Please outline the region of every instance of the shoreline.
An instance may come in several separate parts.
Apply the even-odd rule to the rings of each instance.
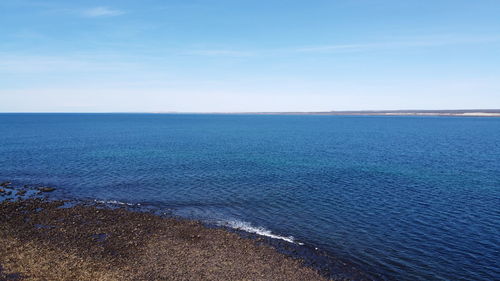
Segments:
[[[242,113],[238,112],[230,113],[218,113],[221,114],[244,114],[267,115],[310,115],[333,116],[415,116],[422,117],[426,116],[447,117],[500,117],[500,110],[492,109],[480,109],[476,110],[374,110],[346,111],[335,111],[313,112],[254,112]]]
[[[40,188],[20,189],[3,185],[1,195],[10,191],[14,199],[0,201],[0,243],[5,246],[0,251],[0,280],[213,280],[351,280],[342,274],[320,273],[313,262],[302,259],[297,246],[257,235],[224,227],[208,226],[198,221],[175,217],[161,216],[150,211],[134,211],[126,205],[113,207],[106,203],[52,200],[47,195],[54,190]],[[359,281],[364,278],[352,278]]]

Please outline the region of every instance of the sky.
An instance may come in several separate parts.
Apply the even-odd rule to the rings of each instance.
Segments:
[[[0,112],[232,112],[430,109],[500,109],[500,0],[251,0],[117,0],[113,1],[73,0],[0,0]]]

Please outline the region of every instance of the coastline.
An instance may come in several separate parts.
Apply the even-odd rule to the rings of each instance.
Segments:
[[[231,113],[220,113],[223,114],[245,114],[268,115],[315,115],[338,116],[408,116],[451,117],[500,117],[500,110],[496,109],[479,109],[475,110],[384,110],[380,110],[341,111],[308,112],[273,112],[237,113],[239,112]]]
[[[207,226],[198,221],[160,216],[151,212],[132,211],[127,206],[113,207],[100,203],[71,202],[60,200],[50,200],[47,195],[53,190],[40,188],[20,189],[8,186],[1,187],[4,195],[8,192],[17,197],[0,202],[0,243],[5,246],[0,249],[0,280],[347,280],[347,278],[329,278],[293,255],[294,249],[288,249],[291,255],[286,255],[276,249],[278,246],[250,234],[246,236],[228,229]]]

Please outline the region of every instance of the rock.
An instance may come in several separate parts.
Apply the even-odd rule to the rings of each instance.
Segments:
[[[6,187],[12,184],[11,182],[6,181],[1,183],[0,182],[0,186],[5,187]]]
[[[52,187],[39,187],[38,190],[42,192],[51,192],[57,189],[54,188]]]
[[[15,194],[18,196],[24,196],[26,193],[26,191],[24,190],[20,190]]]

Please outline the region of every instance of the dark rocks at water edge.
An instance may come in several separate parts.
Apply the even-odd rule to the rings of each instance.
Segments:
[[[0,187],[0,195],[7,195],[7,196],[12,194],[12,191],[8,191],[4,189],[1,189]]]
[[[0,200],[6,200],[10,200],[18,198],[36,197],[36,195],[44,196],[43,193],[50,193],[56,190],[56,187],[42,186],[37,187],[35,186],[31,186],[25,185],[22,187],[15,187],[12,183],[8,181],[0,182]]]
[[[279,253],[273,248],[267,245],[260,245],[256,240],[246,239],[223,229],[207,228],[198,222],[158,216],[150,213],[132,212],[124,208],[106,208],[101,205],[82,204],[69,207],[62,201],[50,201],[39,198],[4,202],[0,203],[0,262],[2,269],[0,280],[6,276],[19,277],[23,280],[327,280],[314,270],[303,266],[302,262]]]
[[[50,187],[39,187],[38,190],[42,192],[51,192],[56,190],[56,188]]]
[[[16,195],[19,196],[24,196],[25,195],[27,191],[25,190],[21,190],[17,191]]]

